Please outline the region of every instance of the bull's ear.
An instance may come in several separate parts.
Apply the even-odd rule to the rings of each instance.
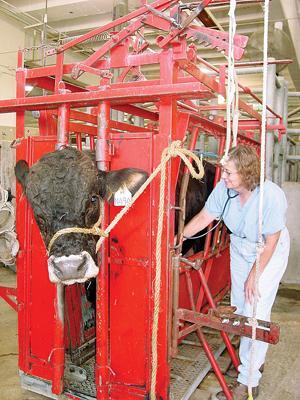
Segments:
[[[106,178],[107,192],[106,197],[109,201],[111,198],[120,188],[125,186],[131,193],[133,196],[136,192],[148,178],[148,173],[142,170],[134,168],[126,168],[118,170],[114,171],[111,171],[106,174]]]
[[[28,164],[25,160],[22,160],[18,161],[15,167],[15,174],[17,179],[21,184],[24,190],[25,187],[25,183],[26,177],[27,176],[29,172],[29,168]]]

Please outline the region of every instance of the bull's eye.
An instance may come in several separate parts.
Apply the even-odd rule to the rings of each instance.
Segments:
[[[96,203],[98,200],[98,196],[94,195],[93,196],[92,195],[90,199],[91,203]]]

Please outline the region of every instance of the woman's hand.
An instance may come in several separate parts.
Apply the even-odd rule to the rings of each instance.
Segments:
[[[276,248],[280,235],[281,230],[273,234],[266,235],[264,248],[260,256],[260,261],[259,265],[260,265],[258,273],[259,277],[263,272],[272,256]],[[251,304],[254,298],[255,294],[255,262],[244,285],[245,300]],[[258,290],[258,297],[260,297],[260,294]]]
[[[255,265],[251,270],[246,281],[244,285],[245,299],[248,303],[252,304],[253,301],[255,296],[256,291],[255,278]],[[257,288],[257,294],[258,298],[260,297],[260,293],[258,287]]]

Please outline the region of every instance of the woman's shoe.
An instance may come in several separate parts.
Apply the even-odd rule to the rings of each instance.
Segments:
[[[232,366],[226,371],[225,375],[231,378],[236,379],[237,379],[239,372],[234,368],[236,367]],[[264,365],[263,363],[259,370],[262,374],[264,371]]]
[[[247,400],[248,398],[248,387],[238,382],[237,382],[230,388],[232,391],[233,400]],[[227,400],[227,399],[224,392],[220,391],[212,398],[219,400]],[[253,399],[257,399],[259,392],[259,386],[252,388],[252,393]]]

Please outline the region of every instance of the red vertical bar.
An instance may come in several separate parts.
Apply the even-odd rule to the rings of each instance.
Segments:
[[[80,150],[81,152],[82,148],[82,142],[81,133],[76,133],[76,145],[79,151]]]
[[[90,150],[94,150],[95,148],[95,140],[94,136],[89,135],[90,143]]]
[[[109,303],[108,270],[108,246],[105,240],[100,249],[98,255],[98,265],[102,264],[99,270],[97,290],[96,317],[96,356],[95,375],[97,399],[108,400],[109,396],[109,386],[110,382],[109,369],[109,312],[108,307]],[[98,169],[106,171],[109,169],[108,142],[108,137],[109,133],[108,129],[110,117],[110,104],[107,102],[101,102],[98,109],[98,130],[96,148],[96,160]],[[106,204],[103,211],[102,227],[106,227],[109,223],[108,208]]]
[[[58,53],[56,58],[55,75],[55,93],[57,93],[59,92],[60,82],[62,81],[63,77],[63,71],[64,53],[62,52],[60,53]]]
[[[171,166],[169,162],[166,167],[165,200],[164,220],[161,247],[161,273],[160,300],[157,339],[157,344],[154,351],[150,350],[150,367],[149,371],[150,385],[150,393],[152,388],[155,388],[155,392],[156,398],[168,399],[168,393],[170,381],[170,366],[168,362],[168,345],[171,338],[167,336],[170,331],[168,324],[172,322],[168,320],[171,299],[171,280],[172,278],[170,252],[169,254],[170,232],[174,233],[174,219],[170,217],[170,213],[165,210],[170,210],[170,204],[175,204],[175,192],[171,184]],[[160,164],[162,151],[169,146],[172,140],[176,137],[178,117],[177,110],[177,102],[170,96],[163,99],[159,102],[159,134],[154,136],[153,153],[153,168]],[[156,243],[156,235],[158,220],[159,192],[159,180],[153,181],[153,196],[152,201],[153,209],[152,232],[153,230],[152,243],[151,282],[154,282],[156,274],[156,259],[155,255]],[[173,48],[162,52],[160,63],[160,71],[161,75],[160,80],[161,84],[175,83],[177,78],[178,68],[174,65],[173,56]],[[153,335],[152,326],[154,303],[154,285],[151,284],[152,289],[150,293],[151,298],[150,325],[151,333],[149,347],[151,350],[151,343]],[[155,351],[157,355],[157,366],[156,379],[151,379],[152,371],[152,361],[155,361],[154,352]],[[182,138],[186,132],[182,132]],[[150,395],[151,400],[154,397]]]
[[[58,395],[62,393],[64,386],[63,387],[64,365],[65,359],[64,336],[64,286],[61,284],[57,284],[56,287],[57,288],[56,292],[54,308],[55,309],[54,324],[54,338],[52,358],[53,367],[52,393]]]
[[[69,132],[70,110],[70,106],[67,104],[61,104],[58,108],[57,132],[57,140],[56,149],[61,149],[67,146],[69,141]],[[59,85],[59,89],[58,90],[60,94],[64,94],[68,92],[65,88],[65,84],[61,81]]]
[[[231,358],[235,368],[237,369],[240,364],[240,362],[238,358],[231,342],[226,332],[220,331],[221,335],[226,346],[228,350],[228,352]],[[201,282],[202,287],[204,288],[205,294],[206,297],[211,308],[216,308],[216,306],[212,296],[209,288],[207,284],[207,280],[203,273],[202,269],[200,268],[198,272]],[[213,263],[213,259],[209,259],[208,263]]]

